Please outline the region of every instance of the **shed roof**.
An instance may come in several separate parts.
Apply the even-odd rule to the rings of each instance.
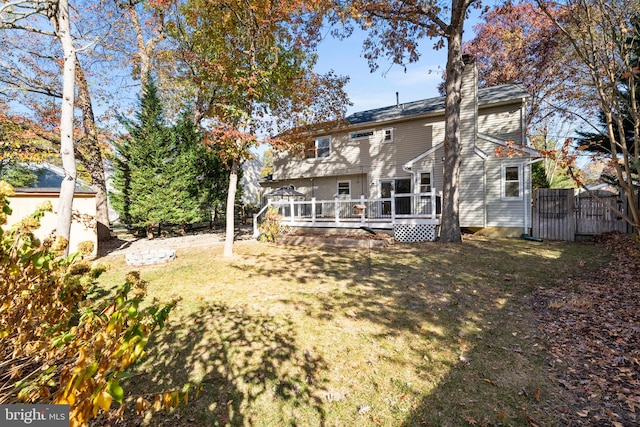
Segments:
[[[346,120],[352,125],[393,120],[429,113],[440,111],[444,111],[445,103],[445,96],[440,96],[391,106],[358,112],[348,116]],[[519,100],[530,96],[520,84],[504,84],[506,85],[495,86],[487,88],[482,88],[478,90],[478,102],[480,106],[514,100]]]

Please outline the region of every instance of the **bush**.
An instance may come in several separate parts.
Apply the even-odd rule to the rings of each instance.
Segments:
[[[161,305],[151,304],[143,309],[139,308],[145,296],[145,284],[136,272],[130,273],[121,287],[103,303],[87,300],[88,292],[101,271],[100,267],[93,267],[76,255],[61,257],[57,251],[54,238],[41,242],[32,235],[50,205],[43,207],[8,231],[0,231],[0,355],[0,404],[21,402],[51,404],[70,404],[71,426],[84,425],[101,411],[109,412],[114,401],[122,403],[124,393],[119,381],[126,376],[125,369],[144,355],[144,349],[150,335],[164,324],[176,301]],[[12,192],[12,187],[0,181],[0,225],[6,224],[6,215],[11,212],[7,198]]]
[[[258,229],[260,233],[259,241],[275,242],[277,236],[281,234],[281,215],[278,214],[278,209],[271,207],[267,211],[265,217],[260,225]]]
[[[85,256],[88,256],[92,254],[94,250],[95,246],[93,242],[89,240],[87,240],[78,243],[77,248],[80,253]]]

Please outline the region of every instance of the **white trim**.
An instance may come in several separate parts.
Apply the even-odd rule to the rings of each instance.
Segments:
[[[501,166],[501,200],[506,201],[518,201],[523,199],[524,195],[524,169],[522,163],[502,163]],[[516,167],[518,171],[518,197],[506,196],[506,168]]]
[[[351,180],[338,180],[336,183],[336,196],[339,197],[350,197],[351,195]],[[345,193],[341,194],[340,191],[340,184],[343,183],[347,183],[348,185],[348,193],[344,194]]]
[[[348,135],[349,135],[349,140],[352,141],[365,139],[369,139],[375,135],[375,130],[373,129],[363,129],[365,130],[360,130],[350,131]],[[355,135],[357,136],[352,136]]]
[[[474,146],[474,153],[480,157],[481,159],[485,160],[488,158],[488,154],[486,153],[476,146]]]
[[[390,128],[384,128],[382,131],[382,143],[393,143],[394,141],[394,128],[392,127]],[[388,140],[386,140],[387,131],[388,131],[390,135],[390,139]]]
[[[434,153],[443,146],[444,142],[441,142],[425,152],[414,158],[410,160],[403,165],[403,168],[407,168],[409,169],[413,167],[413,164],[419,161],[433,153]]]
[[[310,161],[318,160],[323,159],[330,158],[332,151],[332,135],[325,135],[317,137],[313,138],[314,150],[314,157],[307,157],[306,149],[304,154],[305,156],[305,160]],[[329,143],[328,146],[328,155],[320,157],[318,155],[319,150],[318,149],[318,141],[322,140],[327,138]]]
[[[421,182],[421,175],[424,174],[429,174],[430,180],[429,188],[430,186],[429,192],[430,194],[433,190],[433,179],[434,177],[433,168],[429,168],[431,169],[423,169],[416,172],[416,187],[414,190],[414,194],[418,194],[422,193],[421,188],[422,183]]]

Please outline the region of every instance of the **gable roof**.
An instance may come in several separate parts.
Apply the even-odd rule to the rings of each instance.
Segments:
[[[519,145],[511,144],[508,142],[498,138],[488,135],[482,133],[478,133],[478,138],[501,146],[507,148],[522,152],[529,155],[536,157],[542,157],[542,154],[538,151],[530,147]]]
[[[381,122],[441,111],[444,111],[445,105],[445,97],[441,96],[412,102],[359,112],[353,114],[346,117],[347,122],[351,125],[355,125],[373,122]],[[520,100],[530,96],[520,84],[506,84],[504,85],[478,89],[478,102],[481,106],[509,101]]]
[[[517,151],[519,151],[534,157],[542,157],[538,151],[530,147],[518,146],[510,146],[508,142],[482,133],[478,133],[477,138],[505,147],[509,147]],[[440,142],[428,150],[407,162],[403,166],[403,168],[411,169],[415,163],[434,153],[444,145],[444,143]],[[485,160],[489,155],[476,146],[474,146],[474,153]]]

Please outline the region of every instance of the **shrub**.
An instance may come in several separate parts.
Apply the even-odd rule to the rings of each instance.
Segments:
[[[78,243],[77,248],[80,253],[85,256],[91,255],[93,252],[95,246],[93,242],[89,240],[87,240]]]
[[[278,208],[270,207],[267,212],[262,222],[259,227],[260,237],[258,238],[262,241],[275,242],[277,236],[281,234],[281,215],[278,214]]]
[[[149,304],[145,309],[139,308],[145,296],[145,284],[136,272],[130,273],[125,282],[112,297],[100,303],[87,299],[88,292],[100,270],[75,256],[61,257],[56,251],[55,239],[45,239],[42,243],[32,235],[50,205],[43,207],[8,231],[0,231],[0,355],[0,404],[20,402],[38,403],[69,404],[71,426],[84,425],[101,411],[110,411],[113,401],[122,402],[124,393],[119,381],[126,376],[125,369],[144,355],[144,347],[153,331],[163,326],[176,301],[163,305]],[[0,225],[6,223],[6,215],[11,212],[7,197],[13,190],[8,184],[0,182]]]

